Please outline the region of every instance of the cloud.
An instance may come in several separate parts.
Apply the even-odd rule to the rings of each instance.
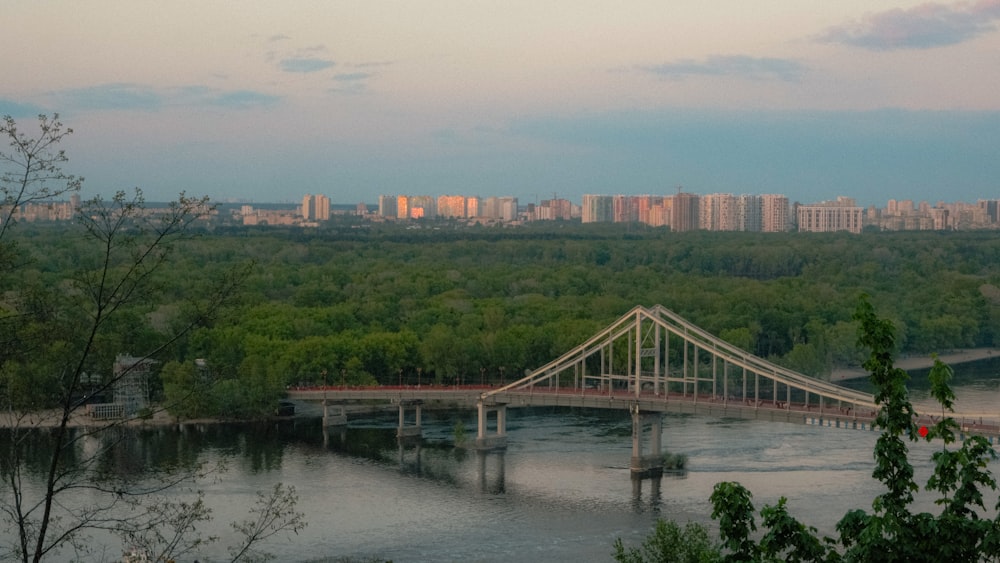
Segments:
[[[46,113],[46,110],[36,105],[29,103],[24,103],[2,98],[0,98],[0,115],[7,115],[16,118],[36,116],[40,114]]]
[[[863,19],[829,29],[819,39],[824,42],[845,44],[875,51],[886,51],[902,49],[926,49],[957,44],[996,30],[995,20],[1000,19],[1000,0],[985,0],[973,3],[964,2],[950,5],[935,3],[927,3],[908,9],[896,9],[866,15]]]
[[[332,78],[338,85],[328,90],[332,93],[343,94],[360,94],[368,91],[368,82],[372,77],[377,76],[373,73],[365,72],[351,72],[336,74]]]
[[[368,61],[366,62],[356,63],[352,65],[356,68],[361,68],[384,67],[394,65],[394,61]]]
[[[365,80],[375,75],[371,74],[373,73],[357,72],[352,73],[344,73],[338,74],[333,76],[333,80],[338,81],[354,81]]]
[[[138,110],[149,111],[159,109],[163,104],[163,96],[152,89],[141,85],[123,83],[112,83],[89,87],[64,90],[54,93],[60,106],[76,109],[89,110]]]
[[[635,66],[637,70],[665,78],[678,79],[694,76],[729,76],[757,80],[775,79],[789,81],[797,81],[806,68],[800,63],[790,59],[766,58],[735,55],[731,56],[712,56],[700,61],[685,59],[654,65],[645,65]]]
[[[290,58],[279,61],[279,66],[284,72],[305,73],[311,73],[321,71],[336,65],[334,61],[330,60],[310,58]]]
[[[51,93],[54,105],[69,111],[157,111],[164,108],[193,107],[209,105],[236,108],[269,106],[280,101],[280,97],[262,92],[243,90],[226,91],[215,89],[202,85],[190,85],[157,89],[147,86],[132,84],[106,84],[88,87],[64,90]],[[40,113],[29,106],[24,106],[34,114]],[[5,107],[0,99],[0,113]]]
[[[213,95],[208,101],[211,105],[234,108],[244,108],[269,106],[279,102],[281,98],[277,96],[254,91],[244,90],[225,92]]]

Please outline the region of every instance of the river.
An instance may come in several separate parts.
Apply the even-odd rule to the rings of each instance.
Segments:
[[[308,526],[297,535],[264,545],[280,561],[318,562],[349,558],[360,560],[390,559],[398,563],[421,561],[609,561],[614,540],[620,536],[629,545],[638,545],[658,517],[701,522],[713,527],[708,499],[715,482],[737,480],[752,490],[757,508],[786,495],[791,513],[824,533],[833,534],[836,521],[850,508],[870,508],[870,500],[883,489],[871,476],[874,433],[803,425],[664,414],[663,448],[688,457],[688,470],[656,481],[630,479],[631,421],[626,411],[535,409],[508,410],[508,448],[503,452],[480,453],[452,447],[456,422],[475,432],[474,412],[424,412],[422,445],[399,447],[395,435],[395,413],[353,418],[347,428],[324,433],[317,418],[257,425],[187,425],[182,429],[150,429],[139,432],[136,458],[154,466],[183,452],[183,458],[225,463],[228,470],[200,483],[215,519],[200,531],[220,536],[220,541],[199,553],[200,561],[224,561],[226,544],[235,541],[227,523],[244,518],[257,493],[279,482],[295,485]],[[961,410],[1000,411],[1000,359],[956,366],[955,386]],[[920,483],[930,475],[930,454],[939,445],[919,443],[911,448]],[[927,395],[917,371],[910,388],[915,401]],[[930,498],[919,496],[918,508],[934,510]]]

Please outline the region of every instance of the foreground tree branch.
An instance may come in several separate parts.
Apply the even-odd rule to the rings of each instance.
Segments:
[[[161,278],[177,244],[192,235],[190,226],[212,208],[207,198],[189,198],[183,193],[164,209],[147,210],[141,190],[117,192],[108,202],[97,196],[78,209],[79,236],[90,243],[76,259],[75,274],[54,283],[20,278],[9,260],[0,265],[0,322],[7,328],[0,344],[0,395],[9,425],[0,457],[0,512],[17,542],[3,547],[0,558],[36,562],[67,547],[79,554],[88,552],[87,533],[103,529],[137,539],[155,531],[154,545],[160,554],[189,551],[202,540],[188,539],[195,523],[208,514],[200,498],[188,503],[170,503],[154,495],[204,473],[198,464],[159,478],[144,475],[141,480],[108,466],[109,453],[128,439],[127,420],[111,420],[77,430],[73,426],[90,394],[103,394],[151,360],[159,359],[195,328],[206,324],[235,297],[248,269],[242,266],[222,275],[172,318],[168,328],[143,341],[135,363],[91,386],[83,382],[109,368],[124,336],[159,300]],[[56,147],[69,131],[56,118],[41,117],[38,138],[21,134],[8,116],[0,127],[12,150],[0,153],[0,252],[0,256],[14,256],[13,226],[18,206],[78,190],[81,180],[60,170],[66,155]],[[37,411],[54,407],[54,414],[39,428]],[[88,490],[86,503],[73,495]]]

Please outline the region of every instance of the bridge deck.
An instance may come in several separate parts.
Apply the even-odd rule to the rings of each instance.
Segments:
[[[644,412],[686,413],[725,418],[753,419],[865,430],[871,430],[876,414],[874,409],[858,409],[776,401],[740,401],[712,395],[643,392],[638,395],[627,391],[574,390],[555,388],[502,390],[487,397],[486,404],[505,404],[510,407],[551,406],[627,410],[637,409]],[[288,390],[288,399],[307,401],[382,401],[395,402],[411,400],[423,400],[425,408],[473,408],[491,388],[480,386],[430,386],[328,387],[293,388]],[[1000,423],[985,418],[955,415],[963,433],[986,436],[993,443],[1000,443]],[[930,425],[941,418],[922,413],[916,420],[918,425]]]

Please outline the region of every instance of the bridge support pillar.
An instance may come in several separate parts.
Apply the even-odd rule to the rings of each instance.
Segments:
[[[323,407],[323,427],[343,426],[347,426],[347,416],[345,406],[341,404],[334,405],[330,405],[328,401],[324,398]],[[330,412],[332,406],[335,410],[334,414]]]
[[[401,400],[399,403],[399,419],[397,431],[397,438],[404,438],[420,437],[422,435],[421,420],[421,406],[424,401],[418,400],[405,401]],[[413,426],[406,426],[406,411],[407,407],[415,407],[415,421]]]
[[[485,405],[481,400],[477,403],[478,413],[476,449],[501,449],[506,448],[506,404],[498,404],[490,406]],[[489,422],[488,420],[490,412],[496,412],[496,434],[489,435],[488,430]]]
[[[635,406],[631,409],[633,426],[633,449],[630,467],[633,477],[645,478],[662,475],[663,469],[663,458],[661,449],[662,417],[660,413],[652,413],[642,412]],[[645,455],[643,447],[645,441],[645,429],[647,424],[651,426],[650,443],[650,453]]]

